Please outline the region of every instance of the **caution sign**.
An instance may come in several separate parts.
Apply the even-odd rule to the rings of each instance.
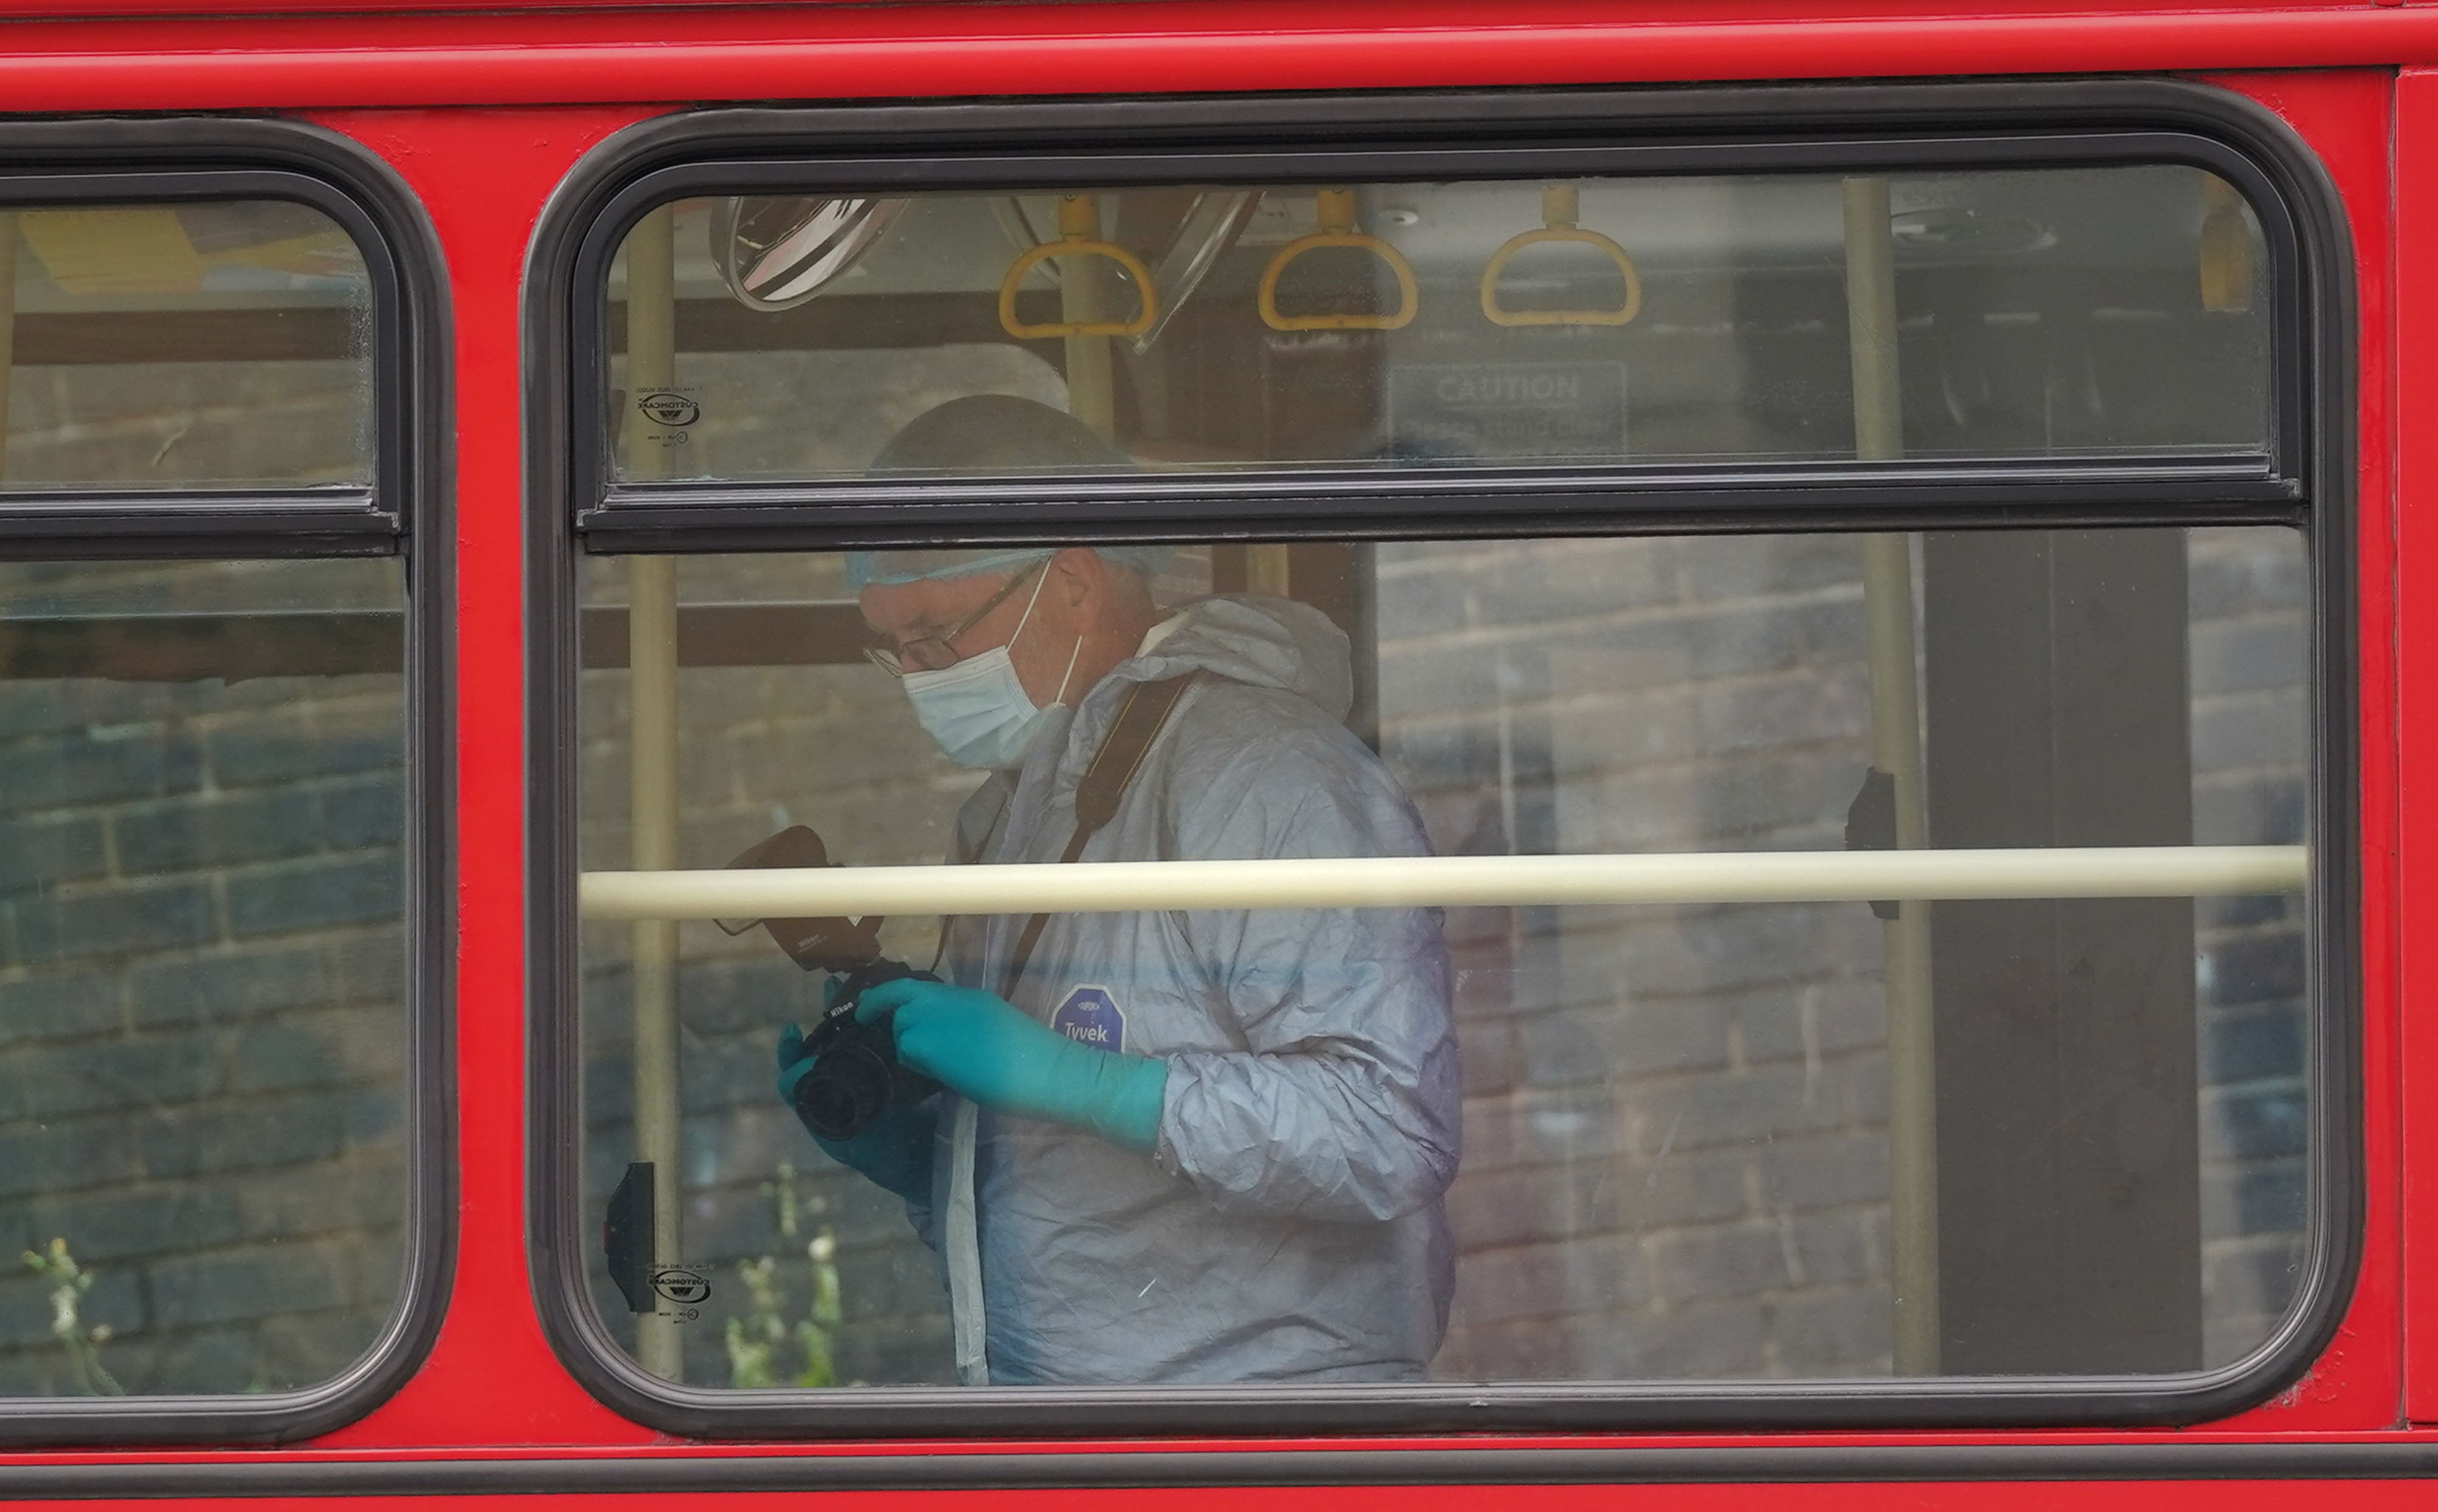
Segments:
[[[1391,368],[1387,385],[1389,432],[1398,455],[1419,459],[1622,457],[1626,452],[1626,372],[1623,363],[1609,361],[1420,365]]]

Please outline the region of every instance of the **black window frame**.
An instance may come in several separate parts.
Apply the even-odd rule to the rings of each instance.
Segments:
[[[0,560],[241,560],[399,556],[407,578],[405,608],[313,615],[158,615],[109,622],[179,676],[261,676],[276,671],[400,673],[405,699],[405,1209],[398,1295],[388,1322],[364,1354],[334,1379],[290,1392],[0,1398],[0,1448],[291,1442],[325,1433],[362,1417],[405,1384],[428,1355],[445,1310],[456,1237],[452,1066],[454,990],[453,552],[448,296],[438,241],[415,195],[386,163],[349,137],[306,123],[202,115],[0,122],[0,209],[269,199],[307,204],[344,228],[363,254],[371,289],[372,471],[368,483],[337,485],[46,488],[0,491]]]
[[[2165,79],[1871,86],[1535,91],[698,111],[639,124],[595,149],[564,184],[537,235],[526,303],[529,760],[530,1244],[543,1327],[570,1372],[613,1410],[669,1433],[727,1438],[1192,1436],[2182,1425],[2262,1403],[2299,1379],[2334,1334],[2352,1293],[2361,1234],[2354,536],[2354,285],[2347,223],[2325,168],[2288,126],[2253,102],[2205,84]],[[599,1229],[580,1212],[576,941],[577,563],[580,555],[997,543],[1349,539],[2283,523],[2306,534],[2313,589],[2310,955],[2311,1243],[2295,1305],[2271,1338],[2234,1365],[2173,1376],[1446,1384],[1385,1387],[886,1388],[745,1393],[661,1381],[624,1355],[592,1310],[584,1258]],[[2276,370],[2268,453],[2193,458],[1363,471],[1081,479],[617,483],[608,470],[608,266],[640,215],[673,199],[754,189],[892,191],[1209,182],[1331,183],[1613,173],[1890,172],[1925,167],[2030,168],[2111,162],[2183,163],[2224,176],[2253,204],[2269,242]]]

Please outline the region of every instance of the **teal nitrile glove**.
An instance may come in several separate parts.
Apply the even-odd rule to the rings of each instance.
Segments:
[[[927,1103],[910,1106],[892,1103],[873,1124],[847,1140],[833,1140],[806,1129],[825,1154],[909,1202],[927,1203],[931,1199],[935,1124],[934,1110]],[[788,1024],[779,1038],[777,1089],[780,1099],[793,1109],[796,1084],[813,1064],[798,1025]]]
[[[986,1108],[1085,1128],[1124,1148],[1147,1153],[1156,1144],[1164,1100],[1167,1066],[1162,1059],[1112,1053],[1079,1043],[1041,1025],[998,996],[979,990],[910,978],[887,982],[862,993],[857,1018],[867,1023],[890,1014],[900,1061]]]

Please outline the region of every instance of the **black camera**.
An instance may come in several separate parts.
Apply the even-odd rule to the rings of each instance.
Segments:
[[[718,921],[721,929],[735,936],[758,923],[801,969],[834,974],[841,977],[827,1008],[804,1039],[812,1064],[794,1085],[793,1103],[801,1120],[816,1134],[838,1141],[850,1138],[869,1127],[892,1105],[917,1102],[939,1090],[939,1083],[906,1067],[897,1058],[892,1029],[888,1022],[858,1023],[855,1015],[862,993],[880,983],[906,978],[938,981],[936,976],[880,956],[876,936],[881,917]],[[730,862],[732,868],[821,869],[831,865],[817,833],[799,824],[771,836]]]
[[[847,1139],[872,1125],[892,1103],[916,1102],[939,1090],[939,1083],[904,1066],[895,1051],[892,1028],[889,1022],[857,1023],[855,1013],[861,993],[883,982],[909,977],[935,981],[936,976],[881,958],[846,973],[837,999],[804,1038],[812,1065],[795,1083],[792,1101],[801,1119],[815,1134],[833,1139]]]

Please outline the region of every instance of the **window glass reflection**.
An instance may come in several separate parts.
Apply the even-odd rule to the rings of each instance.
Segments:
[[[396,1311],[406,1237],[405,754],[401,566],[395,560],[337,562],[97,562],[0,564],[0,1395],[239,1394],[305,1388],[338,1377],[372,1346]]]
[[[6,488],[173,488],[371,483],[371,286],[362,251],[333,220],[306,204],[251,199],[163,205],[50,206],[0,214],[0,293],[9,303]]]

